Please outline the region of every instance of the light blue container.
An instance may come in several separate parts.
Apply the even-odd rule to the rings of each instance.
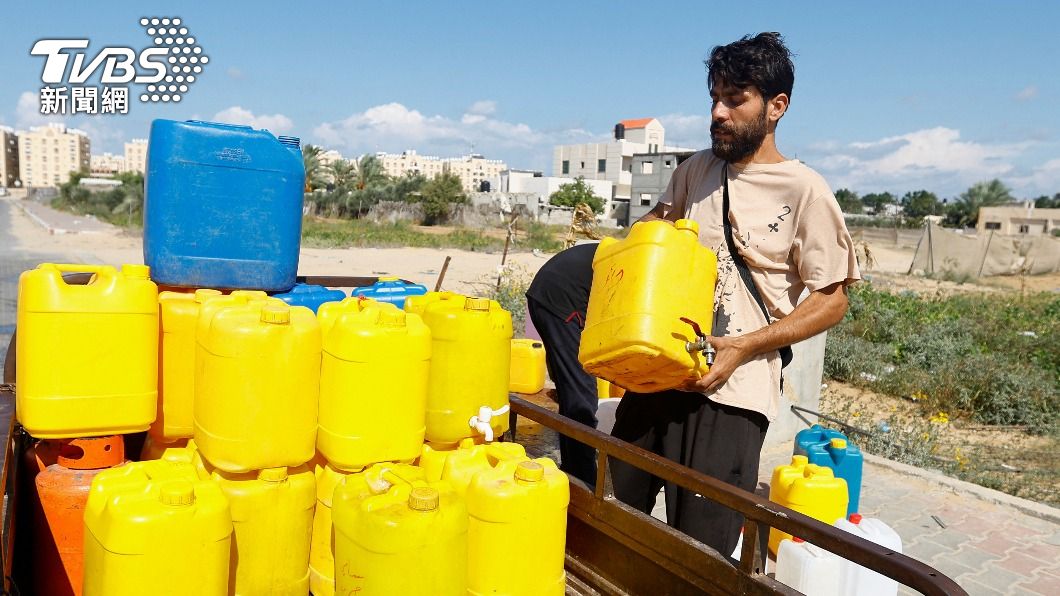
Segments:
[[[835,476],[846,481],[848,492],[848,504],[847,515],[858,512],[863,468],[863,457],[859,448],[847,440],[846,436],[837,431],[815,425],[799,433],[796,438],[796,453],[798,454],[800,439],[799,435],[807,434],[801,437],[808,463],[831,468]]]
[[[156,283],[175,286],[286,291],[294,286],[298,262],[305,174],[298,137],[276,137],[267,131],[242,126],[194,121],[155,120],[151,127],[145,184],[144,229],[144,258]]]
[[[423,295],[427,293],[427,288],[422,285],[405,282],[396,277],[380,277],[374,285],[356,288],[351,291],[351,297],[361,296],[381,302],[390,302],[399,308],[403,308],[407,296]]]
[[[346,298],[346,294],[340,290],[332,290],[320,285],[296,283],[294,287],[287,292],[272,295],[292,306],[304,306],[310,309],[315,313],[321,305],[327,302],[340,301]]]

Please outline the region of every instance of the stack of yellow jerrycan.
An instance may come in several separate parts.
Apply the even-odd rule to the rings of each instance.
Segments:
[[[698,350],[689,351],[685,346],[697,339],[693,326],[681,319],[693,320],[707,336],[711,331],[718,260],[713,252],[699,243],[697,222],[683,219],[673,224],[658,220],[634,224],[625,240],[603,238],[593,260],[593,279],[578,358],[589,374],[617,383],[630,391],[655,392],[680,386],[685,380],[700,378],[707,370],[705,359]]]
[[[511,315],[495,301],[484,298],[451,298],[429,293],[420,301],[406,302],[406,310],[411,312],[423,306],[423,320],[431,330],[432,349],[427,398],[426,439],[432,443],[455,444],[464,438],[480,436],[490,442],[508,429],[508,396],[512,330]]]
[[[217,297],[204,303],[197,328],[197,344],[194,413],[194,436],[199,452],[211,465],[227,472],[239,473],[278,467],[300,466],[310,461],[315,451],[321,349],[320,328],[314,313],[306,307],[291,307],[276,299],[254,300],[213,310],[211,306],[230,297]]]
[[[102,472],[94,479],[85,511],[85,596],[139,596],[146,593],[185,594],[225,596],[228,592],[229,561],[233,527],[227,500],[215,484],[199,478],[191,463],[157,460],[129,464]]]
[[[407,481],[397,476],[383,477],[392,483],[384,493],[363,497],[363,490],[351,485],[350,479],[336,489],[333,504],[335,533],[336,593],[365,595],[426,594],[441,596],[461,596],[467,593],[468,544],[467,540],[468,514],[463,500],[444,482]]]
[[[20,275],[17,314],[16,355],[17,419],[31,436],[44,439],[89,437],[145,431],[156,417],[158,328],[157,286],[150,280],[146,265],[123,265],[120,271],[111,266],[83,265],[64,265],[45,263]],[[87,285],[67,285],[61,274],[72,272],[92,273],[92,278]]]
[[[373,465],[360,472],[351,474],[338,471],[321,460],[317,460],[316,470],[317,486],[317,503],[313,521],[313,540],[310,561],[310,590],[316,596],[333,596],[335,592],[335,532],[333,522],[334,499],[338,496],[339,507],[355,507],[367,497],[385,493],[396,482],[412,483],[425,480],[422,468],[406,464],[382,463]],[[342,493],[337,495],[337,489],[342,486]]]
[[[849,498],[845,480],[834,477],[833,471],[827,467],[809,464],[806,455],[794,455],[790,465],[781,465],[774,469],[770,485],[769,500],[809,516],[830,525],[845,517]],[[771,528],[768,545],[771,552],[776,556],[781,540],[793,538],[790,534]]]
[[[467,490],[466,499],[470,519],[468,529],[468,592],[472,594],[506,594],[516,596],[563,595],[565,591],[564,553],[567,510],[569,502],[569,480],[549,458],[531,460],[509,460],[501,462],[496,467],[476,474]],[[497,548],[514,536],[520,537],[520,549]]]
[[[404,312],[391,304],[356,298],[348,298],[342,301],[323,304],[318,312],[322,335],[323,356],[321,361],[317,449],[333,467],[346,471],[356,471],[374,463],[388,461],[414,461],[424,440],[428,381],[431,353],[431,333],[418,314]]]

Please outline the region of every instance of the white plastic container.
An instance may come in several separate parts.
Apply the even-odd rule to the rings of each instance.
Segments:
[[[897,596],[898,582],[850,561],[843,561],[841,577],[841,594],[849,595]],[[885,522],[872,518],[864,518],[859,514],[850,514],[849,519],[839,519],[834,526],[899,553],[903,553],[901,537]]]
[[[805,594],[815,596],[837,596],[841,594],[840,587],[842,569],[850,563],[832,553],[796,537],[790,540],[786,539],[782,540],[778,548],[775,579],[780,582]]]

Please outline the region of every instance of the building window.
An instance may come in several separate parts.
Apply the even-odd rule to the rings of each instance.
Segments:
[[[666,168],[672,168],[672,160],[667,159],[669,160],[665,160],[664,164]]]
[[[597,169],[598,173],[604,173],[606,170],[606,159],[599,159],[598,162],[598,167]]]
[[[1000,230],[1001,226],[1000,222],[986,222],[985,225],[985,229],[990,230]]]
[[[651,203],[652,195],[649,193],[640,193],[640,206],[649,206]]]
[[[1030,231],[1030,226],[1027,224],[1023,224],[1019,225],[1019,233],[1022,234],[1028,234]]]
[[[653,167],[654,163],[651,161],[643,161],[641,170],[642,168],[641,174],[653,174]]]
[[[563,160],[562,163],[562,174],[569,174],[570,164],[569,160]]]
[[[585,168],[585,163],[586,162],[582,161],[580,163],[580,169],[584,170]]]

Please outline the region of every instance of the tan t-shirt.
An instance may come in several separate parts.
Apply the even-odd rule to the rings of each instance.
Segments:
[[[729,165],[730,220],[734,239],[770,312],[772,322],[791,313],[805,290],[816,291],[835,283],[860,279],[853,243],[834,195],[821,175],[795,159],[775,164],[751,164],[743,168]],[[700,227],[699,240],[718,255],[718,273],[712,334],[716,336],[746,335],[768,324],[753,296],[747,291],[727,249],[722,222],[722,162],[708,149],[695,154],[677,168],[660,202],[668,206],[663,216],[672,221],[683,217],[696,220]],[[772,422],[779,411],[781,362],[778,351],[758,355],[734,371],[725,384],[707,396],[714,401],[762,413]]]

